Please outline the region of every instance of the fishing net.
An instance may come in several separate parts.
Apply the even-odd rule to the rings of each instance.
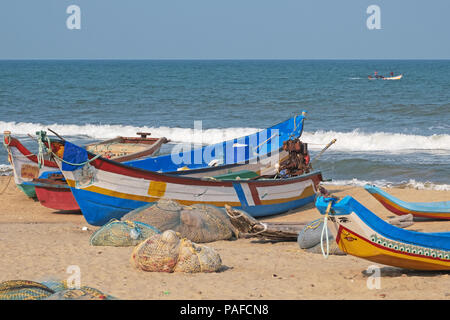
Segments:
[[[144,271],[153,272],[184,272],[188,273],[205,272],[214,272],[220,269],[222,262],[219,254],[214,249],[201,245],[196,244],[184,238],[180,240],[179,234],[172,230],[168,230],[160,234],[155,235],[147,239],[134,248],[130,261],[135,267]]]
[[[22,280],[11,280],[0,283],[0,300],[38,300],[43,299],[53,294],[54,294],[54,290],[40,283],[32,281]]]
[[[0,300],[81,300],[112,300],[117,298],[105,294],[94,288],[83,286],[78,289],[69,289],[66,281],[52,281],[40,283],[26,280],[11,280],[0,283]]]
[[[123,217],[122,220],[138,221],[154,227],[161,231],[172,230],[180,233],[181,237],[186,238],[197,243],[203,243],[221,240],[227,240],[236,235],[235,230],[224,210],[215,206],[206,204],[196,204],[189,206],[184,206],[170,200],[162,199],[152,205],[148,205],[130,212]]]
[[[119,247],[130,246],[134,246],[147,238],[159,233],[159,230],[153,227],[140,222],[112,220],[92,234],[90,238],[90,244],[94,246],[114,246]]]
[[[45,300],[115,300],[118,298],[105,294],[97,289],[86,286],[83,286],[78,289],[65,289],[57,292],[45,298]]]
[[[320,245],[321,240],[323,225],[323,219],[320,218],[313,221],[308,224],[300,231],[298,235],[297,242],[301,249],[306,249],[306,251],[313,253],[322,253],[321,243]],[[328,232],[328,236],[329,254],[333,254],[337,255],[345,253],[340,250],[331,232],[327,228]],[[322,246],[326,251],[326,244],[325,233]]]

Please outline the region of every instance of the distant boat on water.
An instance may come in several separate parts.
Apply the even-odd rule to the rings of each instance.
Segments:
[[[375,74],[373,76],[371,75],[368,76],[368,79],[371,80],[375,80],[379,79],[384,80],[400,80],[403,76],[402,74],[395,76],[394,76],[392,71],[389,77],[385,77],[381,75],[378,75],[376,71]]]

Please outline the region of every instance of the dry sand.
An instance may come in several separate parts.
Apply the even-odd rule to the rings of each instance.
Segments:
[[[369,290],[367,284],[369,275],[365,270],[374,263],[351,256],[330,256],[327,260],[320,254],[309,253],[300,249],[296,242],[273,243],[247,239],[232,241],[220,241],[208,244],[219,252],[225,267],[222,272],[210,274],[148,273],[134,269],[128,261],[133,248],[95,247],[89,245],[89,237],[97,228],[88,225],[81,214],[64,214],[55,212],[28,198],[19,191],[12,180],[7,188],[0,196],[0,281],[18,279],[40,281],[52,279],[65,279],[71,275],[66,272],[69,266],[78,265],[81,271],[81,284],[97,288],[120,299],[325,299],[450,299],[450,283],[449,272],[426,272],[410,271],[381,265],[381,288]],[[394,216],[361,188],[336,186],[327,188],[338,196],[351,195],[384,219]],[[437,191],[406,189],[389,189],[390,193],[407,201],[442,201],[450,199],[450,191]],[[266,219],[272,221],[288,221],[309,222],[321,216],[311,204],[295,212]],[[422,231],[450,231],[450,221],[414,222],[408,229]],[[9,177],[0,177],[0,192],[4,189]],[[87,231],[81,230],[85,226],[89,227]]]

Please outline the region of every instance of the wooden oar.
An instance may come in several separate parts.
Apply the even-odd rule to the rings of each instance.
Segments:
[[[47,129],[54,134],[60,139],[63,141],[65,141],[65,139],[63,138],[58,134],[54,131],[49,128]]]
[[[333,139],[332,141],[327,144],[313,160],[311,160],[310,165],[311,166],[314,162],[318,160],[323,153],[333,144],[336,142],[336,139]]]

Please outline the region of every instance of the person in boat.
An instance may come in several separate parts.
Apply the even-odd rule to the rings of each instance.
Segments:
[[[378,75],[378,72],[376,71],[374,71],[374,75],[376,79],[383,78],[385,78],[381,75]]]
[[[394,76],[394,72],[391,71],[390,74],[391,78],[392,77]]]

